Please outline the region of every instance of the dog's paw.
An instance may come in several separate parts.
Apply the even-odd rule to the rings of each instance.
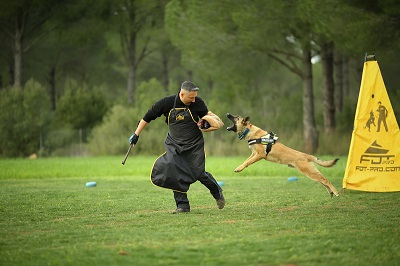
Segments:
[[[233,171],[236,172],[241,172],[243,169],[244,168],[238,167]]]
[[[331,198],[334,196],[338,197],[339,195],[339,193],[335,192],[337,193],[331,192],[330,193]]]

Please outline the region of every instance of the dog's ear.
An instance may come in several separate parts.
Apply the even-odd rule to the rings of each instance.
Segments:
[[[250,121],[250,117],[246,117],[244,120],[245,123],[249,123]]]

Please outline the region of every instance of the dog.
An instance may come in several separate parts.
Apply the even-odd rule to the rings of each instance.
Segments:
[[[374,124],[375,118],[373,111],[371,110],[370,112],[370,116],[364,127],[364,129],[368,127],[368,130],[370,133],[370,129],[372,123],[376,128],[375,122]]]
[[[290,148],[277,141],[277,137],[274,133],[269,133],[250,123],[250,118],[245,116],[245,118],[227,113],[227,118],[233,122],[232,126],[227,127],[227,130],[235,132],[241,140],[247,140],[250,148],[252,152],[249,158],[245,160],[242,164],[235,169],[234,172],[240,172],[247,167],[256,162],[262,159],[276,163],[283,164],[295,168],[300,172],[309,178],[322,184],[327,190],[331,197],[334,195],[339,197],[339,194],[335,187],[321,174],[314,164],[315,163],[324,167],[332,167],[338,160],[338,158],[327,161],[320,160],[314,156]]]

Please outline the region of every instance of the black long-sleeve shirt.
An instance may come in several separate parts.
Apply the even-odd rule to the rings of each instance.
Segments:
[[[165,117],[165,122],[168,123],[168,116],[170,111],[174,106],[174,102],[177,95],[171,95],[163,98],[156,102],[147,112],[142,119],[148,123],[149,123],[162,115],[166,116]],[[194,119],[197,121],[208,113],[208,109],[204,101],[200,97],[196,97],[194,102],[187,106],[181,101],[179,95],[176,100],[176,108],[183,108],[188,107]]]

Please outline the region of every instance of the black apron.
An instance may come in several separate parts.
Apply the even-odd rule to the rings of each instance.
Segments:
[[[175,191],[186,193],[192,183],[196,182],[199,177],[205,173],[205,164],[204,141],[202,133],[197,126],[197,122],[193,117],[191,112],[188,107],[184,108],[175,108],[176,100],[175,98],[174,108],[170,110],[168,117],[168,122],[169,130],[164,143],[166,151],[163,155],[156,159],[151,172],[151,179],[152,183],[160,187],[171,189]]]

